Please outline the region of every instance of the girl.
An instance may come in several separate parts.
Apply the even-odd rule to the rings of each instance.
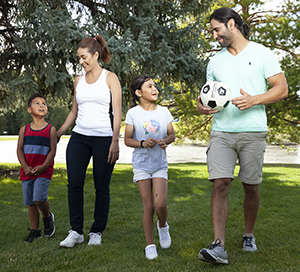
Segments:
[[[130,85],[130,90],[133,98],[130,104],[130,108],[126,116],[126,124],[124,141],[127,146],[134,147],[132,162],[134,176],[133,180],[138,186],[142,198],[144,211],[143,212],[143,223],[147,246],[146,245],[145,252],[146,258],[153,259],[157,257],[157,250],[153,240],[154,225],[153,218],[155,210],[158,218],[157,226],[160,240],[160,244],[162,248],[169,248],[171,244],[171,238],[169,232],[169,227],[166,221],[168,212],[167,205],[167,179],[168,165],[166,157],[166,147],[175,140],[174,130],[172,124],[173,119],[168,109],[155,104],[158,95],[158,91],[152,78],[145,75],[141,75],[133,79]],[[140,103],[136,107],[136,101]]]
[[[73,247],[75,244],[84,242],[83,229],[83,192],[86,170],[92,155],[93,159],[93,168],[94,186],[96,190],[94,216],[94,222],[90,230],[90,237],[88,245],[101,245],[101,237],[107,223],[110,199],[110,181],[114,165],[119,156],[119,135],[121,119],[121,89],[119,81],[115,74],[104,69],[99,64],[100,60],[108,64],[111,57],[108,50],[106,43],[102,36],[97,36],[94,38],[86,38],[79,42],[77,49],[77,54],[79,62],[85,70],[84,74],[76,78],[74,89],[74,96],[72,109],[61,128],[57,131],[58,141],[61,136],[72,125],[76,118],[76,125],[72,131],[72,135],[68,144],[66,157],[68,178],[68,198],[71,229],[68,236],[60,244],[61,247]]]

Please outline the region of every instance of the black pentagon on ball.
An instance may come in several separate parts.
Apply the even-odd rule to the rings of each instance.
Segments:
[[[223,107],[225,107],[223,108],[227,107],[230,101],[227,101]]]
[[[203,89],[203,93],[206,94],[207,94],[210,89],[210,85],[206,85]]]
[[[218,88],[218,91],[217,89],[219,96],[225,96],[226,94],[226,89],[223,87],[219,87],[221,88]]]
[[[211,101],[208,101],[207,105],[211,108],[213,108],[217,106],[216,101],[215,101],[209,100]]]

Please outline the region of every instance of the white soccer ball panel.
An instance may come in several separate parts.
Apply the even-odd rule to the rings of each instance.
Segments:
[[[203,105],[212,109],[212,110],[216,110],[220,111],[221,110],[228,105],[231,97],[231,93],[229,88],[225,83],[221,82],[212,81],[207,83],[202,87],[200,94],[200,98]]]

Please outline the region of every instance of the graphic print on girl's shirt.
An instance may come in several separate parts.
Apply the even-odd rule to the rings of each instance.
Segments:
[[[154,133],[156,134],[160,132],[160,128],[161,128],[159,121],[151,119],[148,121],[144,122],[143,127],[143,129],[146,135],[148,135],[150,133]]]

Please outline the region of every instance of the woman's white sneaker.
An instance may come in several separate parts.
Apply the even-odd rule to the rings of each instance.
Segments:
[[[157,223],[157,227],[158,231],[160,244],[163,249],[166,249],[170,247],[171,243],[171,238],[169,232],[169,226],[166,221],[166,227],[159,228],[159,220]]]
[[[146,258],[150,260],[154,259],[158,257],[156,246],[155,244],[151,244],[149,245],[145,248],[145,252]]]
[[[101,235],[102,237],[101,233],[96,233],[90,232],[92,233],[89,233],[90,238],[88,244],[89,245],[101,245]]]
[[[60,244],[61,247],[65,247],[70,248],[75,246],[75,244],[79,243],[83,243],[84,241],[84,237],[82,233],[82,235],[76,232],[76,231],[71,230],[70,229],[69,234]]]

